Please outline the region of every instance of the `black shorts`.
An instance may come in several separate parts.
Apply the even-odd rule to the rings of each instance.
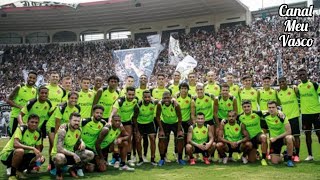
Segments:
[[[262,132],[259,133],[254,137],[250,139],[250,140],[252,144],[254,149],[258,149],[258,144],[262,144],[261,143],[259,139],[262,134]]]
[[[13,122],[12,129],[10,129],[9,134],[10,137],[12,137],[15,131],[18,126],[18,119],[17,118],[13,118]]]
[[[268,127],[266,121],[264,119],[260,121],[260,127],[263,129],[268,129]]]
[[[45,139],[47,134],[46,133],[46,126],[47,120],[45,120],[40,128],[42,141],[44,139]]]
[[[270,154],[280,154],[281,152],[282,147],[284,144],[284,138],[280,138],[282,139],[277,139],[275,142],[270,144]]]
[[[178,129],[178,123],[170,124],[165,123],[162,121],[161,120],[162,125],[165,135],[166,138],[169,138],[170,136],[171,130],[174,134],[174,137],[177,137]]]
[[[55,127],[51,127],[50,130],[49,134],[50,133],[55,133]]]
[[[148,134],[148,135],[151,134],[156,134],[156,131],[155,126],[153,121],[147,124],[139,124],[138,122],[138,128],[139,132],[141,135]]]
[[[187,120],[186,122],[182,122],[182,127],[185,135],[186,134],[188,133],[188,130],[190,126]]]
[[[128,121],[126,122],[122,122],[122,124],[123,126],[132,125],[132,121]]]
[[[213,126],[215,124],[213,119],[207,121],[206,122],[205,120],[204,125],[208,125]]]
[[[17,170],[24,170],[28,168],[30,163],[32,159],[36,157],[37,156],[33,153],[27,153],[23,155],[23,160],[21,165],[19,169]],[[9,167],[11,167],[13,155],[14,153],[14,151],[12,151],[8,157],[6,161],[2,161],[3,164]]]
[[[320,129],[320,113],[316,113],[318,114],[302,114],[302,129],[305,130],[312,130],[312,124],[314,129]]]
[[[228,152],[231,153],[236,152],[240,153],[241,152],[240,147],[240,145],[237,146],[237,148],[233,149],[230,144],[227,144],[228,148]]]
[[[194,150],[193,153],[196,154],[203,153],[201,154],[206,153],[209,151],[206,151],[202,150],[195,146],[193,146]]]
[[[72,165],[76,164],[74,159],[73,156],[69,156],[65,155],[67,161],[66,165]]]
[[[300,128],[299,121],[299,117],[294,118],[290,119],[289,118],[289,122],[291,127],[292,135],[295,136],[300,136]]]

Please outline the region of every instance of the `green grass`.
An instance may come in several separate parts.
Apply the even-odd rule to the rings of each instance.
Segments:
[[[205,165],[201,162],[197,162],[196,166],[179,166],[174,162],[168,163],[163,167],[154,167],[148,163],[136,168],[135,172],[123,172],[111,167],[104,173],[86,173],[86,175],[83,179],[95,179],[93,180],[110,179],[133,180],[137,179],[141,180],[148,179],[155,179],[159,180],[166,179],[174,180],[179,179],[230,179],[236,180],[241,179],[298,179],[303,180],[316,179],[320,179],[319,173],[320,171],[320,146],[315,135],[313,135],[313,148],[314,156],[316,160],[312,162],[303,162],[296,164],[296,167],[292,168],[287,168],[284,164],[278,165],[270,165],[266,167],[262,167],[259,162],[252,164],[243,165],[239,162],[233,163],[229,163],[225,165],[215,163],[208,166]],[[47,164],[48,160],[41,168],[41,173],[37,174],[31,174],[29,179],[55,179],[55,177],[50,176],[46,171]],[[301,151],[300,155],[302,161],[307,156],[307,152],[305,144],[305,139],[303,135],[301,138]],[[0,167],[0,179],[7,179],[5,172],[6,167],[1,164]],[[47,158],[48,152],[48,140],[45,140],[45,148],[43,153]],[[1,150],[9,139],[0,139],[0,148]],[[173,152],[172,140],[170,142],[169,152]],[[172,153],[168,153],[169,159],[174,159]],[[64,179],[71,179],[70,176],[66,174]],[[156,154],[159,159],[158,150]]]

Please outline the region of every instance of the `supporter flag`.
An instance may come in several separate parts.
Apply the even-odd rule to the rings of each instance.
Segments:
[[[170,65],[174,65],[174,66],[178,65],[178,64],[184,57],[184,56],[180,48],[179,42],[180,41],[175,39],[170,35],[169,45],[168,58],[170,62]]]
[[[197,66],[197,62],[194,58],[189,55],[187,55],[183,60],[179,62],[176,68],[176,71],[179,71],[181,73],[181,77],[182,79],[186,79],[188,74],[193,71],[193,69]]]
[[[277,80],[278,82],[279,78],[283,76],[283,71],[282,62],[282,58],[280,53],[278,53],[277,58]]]
[[[5,8],[27,8],[42,7],[44,8],[52,6],[66,6],[71,7],[76,9],[79,4],[79,3],[75,1],[70,3],[67,3],[63,0],[53,0],[49,1],[43,0],[24,0],[26,1],[18,0],[2,0],[0,3],[0,9]]]
[[[158,49],[158,53],[160,53],[164,48],[164,47],[161,43],[161,38],[160,34],[155,34],[157,35],[153,35],[147,36],[148,44],[149,42],[150,47],[154,47]]]
[[[138,81],[139,77],[143,74],[146,74],[149,78],[154,68],[155,62],[158,56],[158,49],[154,47],[149,47],[147,48],[140,48],[132,49],[118,50],[113,52],[113,58],[115,62],[115,70],[117,75],[123,82],[128,75],[133,76],[135,80],[135,86],[137,87],[139,82]]]

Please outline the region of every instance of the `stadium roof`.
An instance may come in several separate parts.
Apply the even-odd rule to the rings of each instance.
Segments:
[[[231,12],[245,12],[248,8],[239,1],[237,0],[107,0],[97,2],[83,3],[78,5],[77,8],[73,8],[66,6],[59,6],[31,8],[4,8],[0,9],[0,31],[25,31],[67,29],[89,27],[87,28],[115,25],[124,25],[140,23],[153,22],[172,19],[193,17],[212,14],[215,15]]]

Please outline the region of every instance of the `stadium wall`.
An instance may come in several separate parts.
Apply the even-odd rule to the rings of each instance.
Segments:
[[[139,33],[156,32],[160,34],[164,31],[168,31],[178,29],[185,29],[185,33],[189,33],[191,28],[195,27],[199,27],[213,25],[216,31],[218,30],[221,24],[238,22],[243,21],[247,24],[251,24],[251,15],[249,11],[245,12],[231,13],[233,12],[216,15],[210,15],[202,16],[180,19],[168,20],[156,22],[144,23],[128,25],[119,26],[97,27],[70,29],[45,30],[35,31],[20,31],[0,32],[0,39],[0,44],[11,44],[40,43],[65,42],[76,42],[80,41],[80,35],[84,32],[88,32],[88,30],[93,30],[97,32],[101,32],[105,34],[105,40],[107,32],[113,31],[119,29],[126,29],[130,31],[132,35]],[[8,36],[9,33],[13,33],[20,36],[22,38],[21,43],[20,42],[18,37],[13,41],[8,38],[1,38],[1,37]],[[37,36],[34,36],[36,32]],[[248,13],[250,14],[248,17]],[[131,37],[134,38],[134,36]]]

